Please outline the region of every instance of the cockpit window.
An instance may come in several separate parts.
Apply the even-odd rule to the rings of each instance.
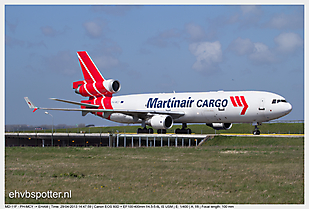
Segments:
[[[272,104],[274,104],[282,102],[287,103],[287,101],[285,100],[277,99],[273,99],[272,102]]]
[[[284,102],[286,103],[286,100],[277,100],[277,103]]]

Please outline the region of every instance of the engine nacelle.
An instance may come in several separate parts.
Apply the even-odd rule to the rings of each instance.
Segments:
[[[111,79],[101,82],[91,83],[84,83],[80,81],[74,82],[73,84],[73,88],[77,94],[81,94],[81,95],[86,97],[91,96],[97,96],[111,94],[117,93],[120,90],[121,86],[119,81]]]
[[[173,125],[173,118],[171,116],[167,115],[156,115],[154,116],[150,119],[147,121],[146,122],[147,124],[151,126],[155,129],[168,129],[172,127]]]
[[[212,123],[210,124],[205,124],[210,127],[211,127],[216,130],[227,130],[231,128],[232,127],[232,123]]]

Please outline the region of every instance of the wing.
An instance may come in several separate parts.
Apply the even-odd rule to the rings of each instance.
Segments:
[[[72,104],[79,105],[87,107],[99,108],[99,105],[95,105],[91,104],[78,102],[67,100],[60,99],[54,98],[49,98],[56,101],[58,101]]]
[[[99,105],[96,105],[78,102],[73,101],[54,98],[51,98],[52,100],[59,101],[72,104],[84,106],[89,107],[87,108],[82,108],[84,109],[78,108],[51,108],[37,107],[30,101],[28,97],[24,97],[29,107],[29,108],[34,109],[33,113],[34,112],[38,109],[47,110],[70,111],[82,111],[84,116],[85,113],[92,112],[101,112],[109,114],[116,113],[120,113],[132,116],[136,116],[142,119],[144,119],[153,115],[161,114],[173,116],[173,119],[178,118],[185,115],[185,113],[184,112],[176,111],[160,111],[144,110],[140,110],[120,109],[98,109]]]

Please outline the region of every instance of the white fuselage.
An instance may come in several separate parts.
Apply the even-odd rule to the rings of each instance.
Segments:
[[[264,122],[279,118],[287,114],[292,110],[292,106],[281,96],[273,93],[256,91],[229,91],[227,92],[221,91],[215,92],[181,93],[142,94],[119,96],[112,97],[111,104],[114,109],[135,109],[149,111],[159,111],[184,112],[183,116],[174,119],[174,123],[247,123]],[[122,123],[140,123],[142,120],[120,113],[112,113],[109,120]]]

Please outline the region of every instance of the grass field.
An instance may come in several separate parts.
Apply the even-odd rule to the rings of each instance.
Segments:
[[[304,134],[304,123],[264,123],[259,127],[261,134],[278,133],[285,134],[289,133],[294,134]],[[228,130],[214,130],[213,128],[209,127],[204,124],[191,124],[187,126],[192,129],[192,133],[201,134],[201,133],[205,134],[224,133],[252,133],[255,127],[250,124],[233,124],[232,128]],[[82,132],[91,133],[106,133],[111,132],[115,133],[116,131],[130,133],[136,133],[137,128],[140,128],[140,126],[115,126],[113,127],[90,127],[66,129],[58,129],[54,131],[59,132],[65,132],[78,133]],[[172,128],[167,130],[167,133],[174,133],[175,129],[181,128],[181,125],[174,125]],[[51,130],[42,130],[38,131],[34,131],[39,133],[42,132],[51,132]],[[34,132],[32,131],[25,131],[28,132]]]
[[[208,141],[200,148],[118,148],[96,147],[85,148],[67,147],[56,148],[48,147],[5,147],[5,203],[219,203],[247,203],[262,204],[277,203],[284,204],[288,203],[299,204],[304,204],[304,138],[221,137]],[[71,190],[72,194],[72,199],[12,199],[8,197],[8,193],[16,190],[22,192],[26,190],[30,192],[44,191],[65,192]]]

